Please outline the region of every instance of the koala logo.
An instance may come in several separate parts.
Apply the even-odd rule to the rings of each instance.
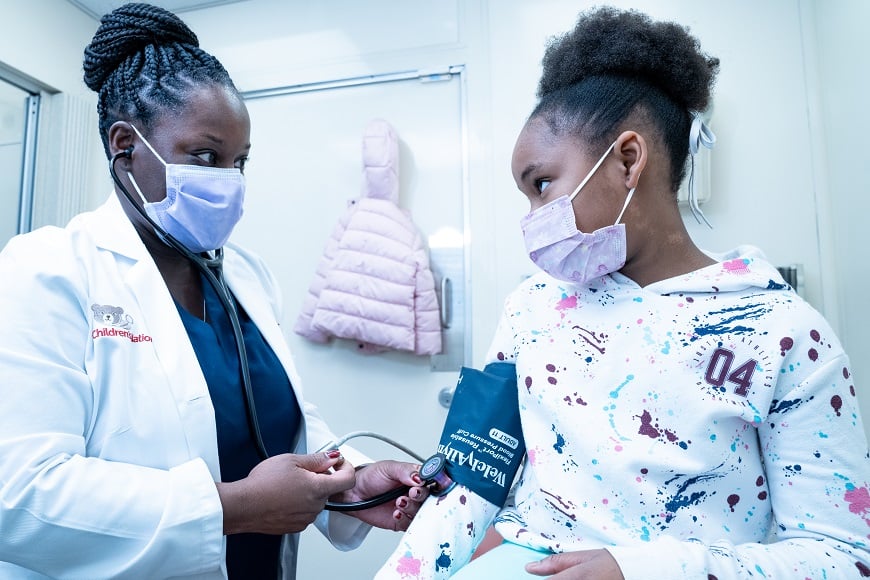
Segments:
[[[105,325],[121,328],[126,330],[130,330],[133,324],[133,320],[131,316],[124,313],[123,308],[117,306],[93,304],[91,308],[93,312],[94,320]]]

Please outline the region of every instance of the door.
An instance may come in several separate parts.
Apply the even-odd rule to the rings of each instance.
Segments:
[[[245,94],[252,122],[252,150],[246,173],[248,181],[245,214],[232,239],[261,255],[276,275],[284,296],[284,327],[304,384],[306,400],[316,404],[337,435],[365,429],[394,439],[426,458],[435,451],[447,411],[439,402],[439,392],[454,386],[469,345],[465,321],[470,320],[465,295],[466,234],[465,227],[465,151],[461,66],[436,73],[405,73]],[[335,340],[326,345],[312,343],[292,332],[328,237],[351,199],[358,197],[362,181],[362,133],[372,118],[384,118],[395,128],[400,140],[400,206],[407,209],[429,245],[446,324],[444,356],[431,358],[395,351],[374,355],[362,354],[355,342]],[[299,578],[322,577],[324,562],[329,562],[330,577],[355,578],[371,577],[399,540],[399,534],[373,529],[362,550],[340,553],[326,543],[314,529],[303,533]],[[357,439],[351,443],[375,459],[392,458],[410,460],[408,456],[377,440]]]
[[[29,231],[32,189],[34,139],[38,106],[38,97],[0,78],[0,176],[0,210],[0,249],[13,235]]]

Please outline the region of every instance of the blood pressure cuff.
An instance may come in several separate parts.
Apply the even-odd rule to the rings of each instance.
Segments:
[[[525,453],[525,446],[520,423],[515,364],[499,362],[489,364],[482,370],[462,367],[437,450],[446,457],[448,477],[499,507],[503,506]]]

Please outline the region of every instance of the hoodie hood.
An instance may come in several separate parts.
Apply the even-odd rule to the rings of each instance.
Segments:
[[[776,268],[768,262],[763,253],[756,247],[749,245],[742,245],[730,251],[723,253],[704,252],[718,263],[686,274],[656,282],[645,287],[645,290],[661,294],[707,292],[739,292],[753,289],[764,290],[786,290],[790,288]],[[625,283],[628,279],[620,274],[616,273],[611,275],[621,283]]]

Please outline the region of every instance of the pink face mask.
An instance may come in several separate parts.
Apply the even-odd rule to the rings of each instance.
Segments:
[[[586,234],[577,230],[572,201],[597,170],[614,147],[615,142],[608,149],[570,196],[563,196],[531,212],[521,220],[525,244],[531,260],[540,268],[555,278],[567,282],[581,284],[618,270],[624,266],[626,258],[626,237],[624,224],[619,223],[635,190],[631,189],[628,193],[624,204],[614,224]]]

